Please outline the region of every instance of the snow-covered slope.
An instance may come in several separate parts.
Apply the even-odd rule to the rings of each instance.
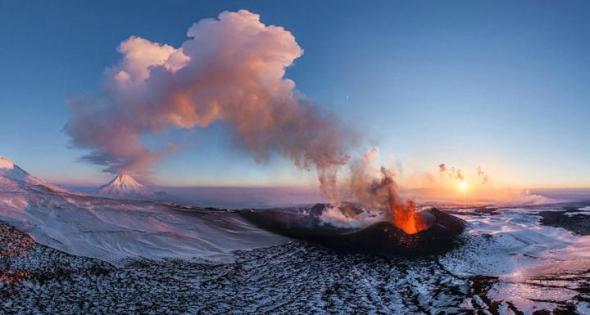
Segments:
[[[0,220],[8,222],[28,234],[40,243],[75,255],[92,257],[112,262],[117,262],[125,258],[136,258],[141,257],[158,260],[167,258],[200,259],[216,262],[232,261],[235,250],[245,250],[284,243],[288,240],[259,229],[249,224],[237,214],[225,211],[207,210],[201,208],[179,207],[163,203],[104,198],[74,192],[51,185],[29,174],[4,157],[0,162]],[[113,186],[128,189],[134,181],[124,177]],[[138,184],[131,187],[143,187]]]
[[[30,189],[45,191],[52,191],[66,193],[74,193],[68,190],[46,182],[33,176],[22,169],[8,158],[4,157],[0,157],[0,190],[9,191],[20,191]]]
[[[149,199],[155,196],[155,193],[150,189],[139,183],[128,174],[120,174],[113,179],[108,183],[98,188],[95,192],[96,195],[114,198],[127,199]]]

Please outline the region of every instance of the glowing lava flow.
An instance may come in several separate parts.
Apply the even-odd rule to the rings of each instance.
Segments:
[[[408,234],[415,234],[428,228],[428,225],[424,221],[422,217],[417,213],[414,202],[409,200],[405,203],[400,203],[396,202],[395,198],[390,198],[390,205],[392,213],[392,222],[395,226],[399,228]]]

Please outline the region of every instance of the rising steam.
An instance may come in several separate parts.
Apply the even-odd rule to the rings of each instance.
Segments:
[[[374,162],[380,151],[376,146],[359,159],[355,160],[350,163],[350,191],[355,200],[365,209],[383,215],[385,219],[389,220],[395,225],[409,234],[413,234],[421,231],[427,228],[426,224],[418,214],[412,201],[406,201],[399,196],[394,172]]]
[[[481,180],[482,185],[483,185],[487,184],[489,180],[489,176],[482,170],[481,166],[478,166],[477,169],[477,175]]]
[[[295,90],[294,82],[284,77],[286,69],[303,53],[292,34],[281,27],[264,25],[258,15],[242,10],[238,12],[222,12],[217,19],[204,19],[190,27],[187,33],[189,39],[177,48],[133,36],[120,44],[118,50],[123,56],[121,62],[108,70],[104,87],[98,95],[91,97],[79,97],[69,102],[71,117],[64,128],[73,146],[91,150],[83,159],[105,167],[105,171],[115,173],[143,173],[159,159],[179,146],[173,145],[157,151],[147,149],[140,140],[142,135],[156,134],[171,128],[206,128],[218,120],[234,135],[236,145],[250,153],[259,161],[267,160],[273,151],[291,159],[296,166],[304,169],[317,168],[320,180],[328,197],[337,198],[335,190],[330,188],[335,184],[337,167],[348,163],[348,152],[352,139],[331,117],[318,111],[316,107]]]

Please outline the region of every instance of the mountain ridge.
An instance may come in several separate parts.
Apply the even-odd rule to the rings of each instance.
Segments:
[[[4,190],[11,190],[16,191],[25,190],[29,188],[37,190],[47,190],[61,193],[76,194],[78,193],[72,191],[47,182],[32,175],[21,168],[11,160],[6,157],[0,156],[0,187]]]

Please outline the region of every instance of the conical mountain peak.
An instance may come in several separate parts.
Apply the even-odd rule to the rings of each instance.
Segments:
[[[95,192],[96,194],[109,197],[139,199],[137,198],[149,197],[153,195],[153,192],[149,189],[135,180],[132,176],[126,173],[119,174],[108,183],[98,188]]]

